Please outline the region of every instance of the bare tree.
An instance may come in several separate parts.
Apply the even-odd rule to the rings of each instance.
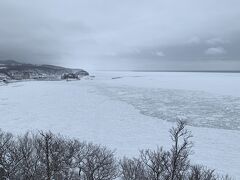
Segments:
[[[37,156],[41,157],[40,158],[40,162],[42,167],[42,172],[45,176],[47,180],[56,179],[67,179],[71,178],[70,171],[72,167],[72,163],[75,151],[74,147],[73,146],[73,142],[69,140],[65,140],[63,137],[54,135],[50,132],[45,133],[41,132],[36,141]]]
[[[178,121],[177,126],[170,129],[171,139],[173,143],[172,147],[169,152],[168,155],[168,160],[166,166],[167,172],[168,170],[168,175],[167,179],[172,180],[180,180],[184,179],[184,177],[190,165],[189,156],[190,155],[192,151],[191,151],[193,144],[190,140],[192,136],[190,131],[189,131],[185,128],[186,124],[186,123],[182,121]]]
[[[166,167],[168,163],[167,161],[168,159],[168,153],[161,148],[158,148],[158,149],[154,151],[149,149],[140,151],[140,158],[144,165],[147,172],[149,178],[153,180],[158,180],[162,179],[166,177],[167,170]]]
[[[38,179],[42,176],[41,171],[39,164],[40,162],[40,158],[35,147],[35,136],[32,134],[28,132],[23,136],[18,137],[18,144],[17,142],[18,149],[18,153],[21,158],[20,165],[16,174],[17,177],[23,177],[20,179],[29,180],[33,180]]]
[[[194,165],[196,166],[191,166],[189,173],[186,179],[189,180],[232,180],[232,178],[231,178],[227,175],[225,176],[221,176],[216,173],[215,174],[215,170],[211,169],[208,168],[200,165]]]
[[[77,160],[77,165],[79,169],[79,175],[82,179],[87,180],[112,180],[116,178],[118,174],[118,166],[114,157],[114,153],[106,148],[107,147],[101,147],[100,145],[96,145],[89,143],[91,144],[85,144],[85,145],[80,148],[82,148],[79,155],[77,157],[76,162]]]
[[[215,170],[208,169],[202,166],[192,166],[190,170],[190,172],[187,179],[190,180],[216,180],[218,179],[215,174],[214,171]]]
[[[121,179],[126,180],[148,180],[145,167],[144,166],[143,162],[139,159],[135,158],[131,159],[124,157],[123,160],[120,161],[120,167]]]
[[[7,133],[3,133],[5,132],[0,131],[0,178],[3,179],[13,179],[15,173],[16,173],[19,166],[19,162],[21,161],[21,158],[17,152],[17,147],[12,135],[13,134]]]
[[[6,134],[0,130],[0,179],[5,179],[7,178],[8,168],[8,163],[6,157],[6,156],[8,152],[8,150],[12,144],[12,138],[13,138],[11,134],[9,133]]]
[[[82,144],[78,142],[80,141],[74,140],[64,139],[64,141],[62,141],[62,148],[64,148],[64,152],[61,157],[60,160],[62,162],[59,169],[60,171],[61,176],[64,177],[64,180],[75,180],[79,179],[77,171],[76,160],[76,158],[75,158],[79,152],[78,145],[80,144]]]

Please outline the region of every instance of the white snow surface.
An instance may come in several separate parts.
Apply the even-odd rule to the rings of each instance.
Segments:
[[[240,73],[196,73],[152,72],[103,72],[99,71],[90,73],[97,77],[92,80],[70,81],[33,81],[13,83],[5,85],[0,85],[0,121],[2,130],[18,134],[22,134],[28,130],[50,130],[67,136],[102,144],[116,150],[117,156],[137,156],[139,149],[146,148],[155,149],[158,145],[169,149],[171,145],[168,131],[178,119],[185,119],[189,124],[188,128],[193,132],[194,153],[191,157],[193,162],[197,164],[203,164],[223,174],[227,173],[235,178],[240,179],[240,98]]]

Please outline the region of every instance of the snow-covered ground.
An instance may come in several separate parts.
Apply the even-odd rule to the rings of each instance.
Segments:
[[[240,180],[240,119],[240,74],[234,73],[180,73],[146,72],[93,72],[92,74],[97,76],[94,80],[46,82],[38,82],[34,81],[14,83],[0,86],[0,123],[3,130],[15,133],[23,133],[27,130],[50,130],[61,133],[68,136],[104,144],[114,149],[119,156],[133,156],[138,154],[138,150],[144,148],[155,148],[158,146],[170,147],[170,142],[168,130],[172,127],[177,119],[184,119],[188,121],[191,126],[189,128],[192,132],[194,136],[193,141],[195,142],[194,151],[192,158],[195,163],[204,164],[211,168],[215,168],[219,173],[228,173]]]

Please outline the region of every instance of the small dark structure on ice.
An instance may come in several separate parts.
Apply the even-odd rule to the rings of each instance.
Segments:
[[[71,79],[80,80],[82,77],[90,75],[85,71],[77,71],[79,72],[71,73],[64,73],[61,77],[61,79],[65,79],[63,80],[68,79],[66,80]]]

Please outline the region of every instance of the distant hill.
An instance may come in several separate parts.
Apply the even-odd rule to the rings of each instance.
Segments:
[[[14,65],[19,64],[24,64],[13,60],[0,60],[0,65],[12,65],[16,64]]]
[[[81,69],[74,69],[66,68],[58,66],[50,65],[40,65],[21,63],[14,60],[0,60],[0,80],[22,80],[26,79],[45,80],[60,80],[63,76],[66,77],[66,74],[74,74],[76,78],[80,78],[80,77],[89,75],[89,73],[88,72]]]

